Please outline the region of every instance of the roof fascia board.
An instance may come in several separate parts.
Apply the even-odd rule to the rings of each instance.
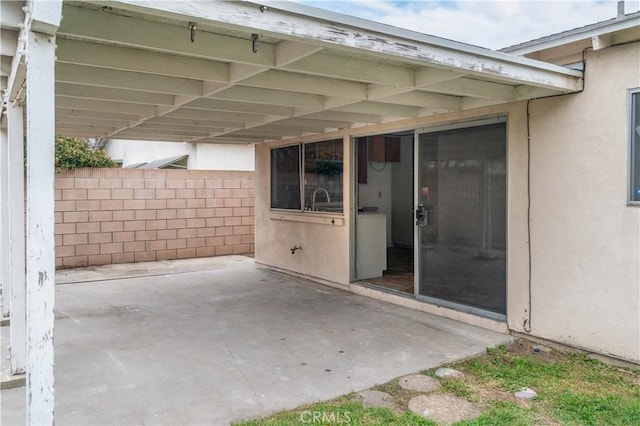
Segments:
[[[581,90],[583,72],[543,62],[452,41],[365,20],[288,2],[272,2],[266,1],[261,4],[246,1],[238,2],[183,2],[148,0],[118,0],[107,2],[110,6],[158,16],[179,17],[196,21],[200,19],[225,27],[264,33],[286,39],[301,40],[322,45],[335,45],[354,50],[364,50],[382,57],[399,59],[420,65],[430,65],[450,69],[458,69],[472,74],[489,76],[517,83],[525,83],[567,92]],[[261,12],[260,5],[267,5],[266,11]]]
[[[627,29],[640,26],[640,16],[630,19],[613,22],[609,25],[592,28],[587,27],[581,30],[575,30],[574,33],[562,35],[562,33],[550,39],[536,43],[535,41],[524,43],[524,46],[514,48],[508,47],[501,50],[514,55],[524,55],[533,53],[584,40],[613,33]]]

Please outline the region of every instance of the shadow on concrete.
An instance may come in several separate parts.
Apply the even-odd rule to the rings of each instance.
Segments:
[[[258,266],[250,258],[239,256],[202,259],[199,267],[187,272],[155,274],[57,286],[55,343],[56,419],[57,424],[219,424],[266,415],[274,412],[368,388],[396,377],[483,352],[486,347],[510,341],[507,336],[293,277]],[[2,390],[2,424],[24,424],[24,388]],[[75,281],[68,270],[66,283]],[[3,339],[8,335],[8,327],[2,327]]]

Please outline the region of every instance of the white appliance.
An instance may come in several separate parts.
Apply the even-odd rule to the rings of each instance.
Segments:
[[[375,213],[362,213],[357,215],[356,238],[356,272],[358,280],[380,277],[383,275],[383,271],[387,269],[387,260],[386,251],[387,247],[386,238],[386,215]]]

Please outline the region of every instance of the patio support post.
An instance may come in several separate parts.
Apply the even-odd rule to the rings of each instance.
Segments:
[[[2,285],[2,317],[8,317],[10,314],[10,301],[11,297],[10,278],[9,245],[10,238],[9,235],[9,193],[8,170],[8,130],[5,122],[2,127],[2,139],[0,143],[0,219],[1,223],[0,232],[0,250],[1,258],[0,263],[1,267],[0,272],[0,278]]]
[[[12,375],[25,373],[26,363],[26,311],[25,262],[24,183],[24,147],[23,106],[16,101],[7,106],[8,132],[9,200],[10,251],[9,255],[11,296],[10,303],[10,362]]]
[[[54,71],[55,61],[55,35],[48,35],[28,30],[27,35],[26,64],[27,152],[27,271],[26,277],[27,324],[27,362],[26,375],[27,425],[54,425],[54,351],[53,340],[54,332],[55,258],[54,221],[54,151],[55,129],[54,125],[55,99]]]

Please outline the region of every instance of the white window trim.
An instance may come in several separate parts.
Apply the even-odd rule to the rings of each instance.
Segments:
[[[345,206],[343,205],[343,212],[315,211],[306,210],[304,200],[305,183],[304,174],[304,149],[306,145],[330,141],[342,140],[343,146],[343,156],[344,154],[344,138],[333,138],[331,139],[323,139],[315,141],[299,142],[274,146],[270,147],[269,162],[270,160],[269,175],[269,203],[271,215],[271,219],[283,220],[287,220],[287,215],[296,215],[290,220],[299,222],[322,223],[326,222],[332,225],[344,225],[344,219],[340,222],[336,222],[335,216],[344,217],[345,213]],[[272,160],[272,151],[277,149],[290,147],[298,145],[299,149],[300,185],[301,209],[288,209],[273,207],[271,206],[272,200],[271,188],[272,176],[271,162]],[[325,220],[315,218],[305,219],[302,218],[309,215],[318,215],[329,218]],[[344,174],[343,176],[343,189],[344,187]]]

